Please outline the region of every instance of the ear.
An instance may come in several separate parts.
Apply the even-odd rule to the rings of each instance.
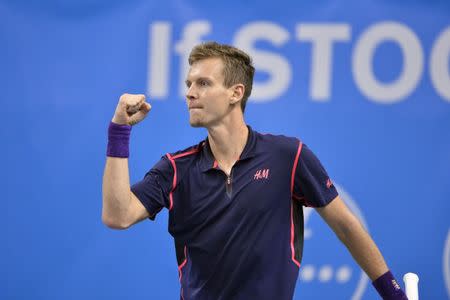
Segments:
[[[242,100],[245,90],[245,86],[242,84],[236,84],[231,87],[230,86],[231,95],[230,100],[230,104],[234,104]]]

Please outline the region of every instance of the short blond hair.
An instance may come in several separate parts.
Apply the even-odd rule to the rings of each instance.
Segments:
[[[196,62],[208,58],[220,58],[224,64],[223,72],[224,78],[224,86],[228,88],[235,84],[243,84],[245,88],[243,97],[241,101],[241,106],[242,112],[244,112],[247,100],[251,93],[255,69],[252,63],[252,58],[245,52],[235,47],[228,45],[215,42],[205,42],[194,47],[189,56],[189,66]]]

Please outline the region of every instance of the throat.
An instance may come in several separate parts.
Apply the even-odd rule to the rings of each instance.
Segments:
[[[238,161],[236,160],[231,163],[223,163],[219,161],[218,160],[218,165],[219,167],[228,177],[231,176],[232,169],[234,165],[234,164]]]
[[[208,129],[208,140],[212,153],[220,168],[228,175],[231,173],[232,168],[239,159],[246,145],[249,134],[247,126],[243,122],[242,125],[236,128],[229,128],[225,127],[212,129]]]

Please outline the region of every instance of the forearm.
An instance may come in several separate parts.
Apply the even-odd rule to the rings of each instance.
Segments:
[[[359,265],[362,268],[372,281],[376,279],[388,271],[388,268],[382,255],[378,248],[370,236],[362,226],[360,222],[355,218],[341,233],[336,232],[339,238],[347,248],[355,260]]]
[[[389,270],[378,248],[367,232],[359,225],[349,230],[348,234],[342,238],[342,240],[354,258],[370,278],[374,286],[382,298],[388,300],[407,300],[406,296],[395,279],[393,275]]]
[[[405,300],[406,296],[396,281],[393,275],[389,270],[379,250],[372,239],[355,216],[346,206],[339,196],[330,203],[324,207],[316,209],[319,213],[330,226],[352,255],[355,260],[370,278],[374,286],[382,298],[388,300]]]
[[[104,172],[102,188],[102,199],[103,203],[102,214],[102,221],[109,227],[120,229],[124,229],[141,220],[148,216],[146,209],[133,194],[130,189],[129,171],[128,167],[129,147],[129,142],[131,130],[131,125],[136,124],[143,120],[151,108],[150,104],[146,103],[144,95],[123,94],[120,99],[113,117],[108,129],[108,135],[107,158]]]
[[[107,157],[104,173],[102,189],[103,197],[102,218],[103,222],[109,226],[123,228],[127,226],[127,222],[126,218],[128,214],[128,210],[130,206],[131,196],[128,166],[128,158]]]
[[[131,130],[131,126],[127,125],[122,125],[111,122],[108,129],[108,135],[107,158],[104,172],[102,189],[103,191],[103,202],[102,219],[105,224],[110,227],[120,229],[126,228],[131,225],[128,219],[131,200],[131,196],[128,165],[129,147],[129,141]]]

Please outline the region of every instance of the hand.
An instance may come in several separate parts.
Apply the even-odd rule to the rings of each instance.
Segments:
[[[134,125],[138,123],[143,120],[151,109],[151,105],[145,101],[145,95],[141,94],[123,94],[120,98],[114,115],[112,121],[114,123],[122,125]]]

